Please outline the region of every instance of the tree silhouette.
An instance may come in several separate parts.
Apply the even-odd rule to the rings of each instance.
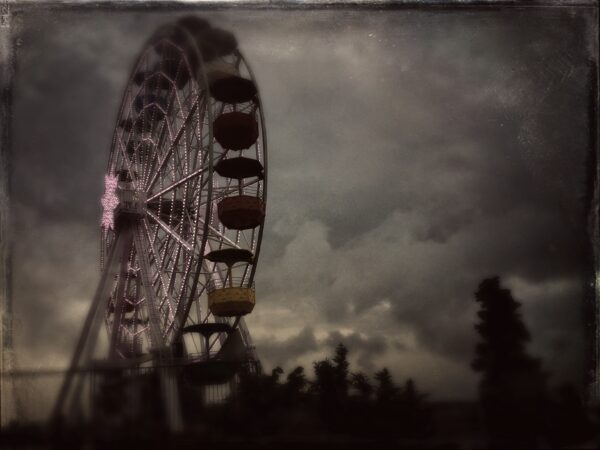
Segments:
[[[296,397],[304,393],[304,390],[308,383],[304,370],[303,366],[297,366],[293,371],[288,374],[286,381],[285,387],[287,392]]]
[[[333,360],[334,364],[335,376],[337,395],[339,399],[345,398],[348,393],[349,379],[349,363],[347,360],[348,351],[344,344],[338,343],[335,349],[335,354]]]
[[[424,399],[424,395],[420,394],[417,392],[414,380],[409,378],[406,382],[404,388],[402,392],[402,397],[404,401],[410,404],[419,405],[422,401]]]
[[[317,396],[318,410],[322,422],[328,429],[335,429],[338,424],[336,412],[341,406],[341,400],[338,394],[339,390],[337,384],[338,379],[336,369],[330,360],[327,359],[313,363],[315,378],[312,384],[311,389],[312,393]]]
[[[526,354],[525,345],[531,339],[518,311],[520,305],[512,296],[510,290],[502,288],[498,276],[482,280],[474,298],[482,306],[478,314],[480,321],[475,327],[481,337],[481,341],[476,345],[476,355],[472,363],[472,368],[483,375],[480,384],[480,399],[491,445],[506,448],[505,446],[534,448],[537,444],[537,439],[542,435],[544,424],[544,412],[547,405],[546,378],[540,367],[540,361]]]
[[[349,363],[347,360],[348,349],[341,343],[336,346],[333,360],[327,359],[313,363],[315,378],[312,391],[318,395],[322,405],[327,405],[332,407],[341,405],[348,394],[349,378]]]
[[[339,436],[354,436],[379,439],[416,438],[424,437],[431,428],[431,419],[424,395],[417,390],[413,381],[409,379],[402,389],[396,386],[389,371],[385,368],[374,375],[374,383],[362,372],[351,373],[348,358],[348,349],[342,344],[337,344],[333,356],[313,363],[314,379],[308,380],[303,367],[299,366],[292,370],[282,383],[283,370],[276,366],[269,374],[241,373],[233,396],[222,406],[224,413],[218,416],[214,414],[220,406],[216,405],[205,416],[210,418],[210,430],[218,429],[222,436],[244,436],[248,437],[307,434],[325,434],[332,432]]]
[[[369,401],[374,390],[374,388],[369,379],[366,375],[361,372],[357,373],[352,373],[350,380],[350,385],[355,389],[358,394],[358,398],[363,401]]]
[[[394,384],[392,380],[391,374],[387,368],[383,368],[382,370],[375,373],[374,377],[377,383],[376,390],[376,400],[380,403],[389,403],[395,398],[398,393],[398,388]]]
[[[414,437],[423,437],[431,433],[433,426],[431,412],[425,403],[426,395],[418,392],[414,380],[409,378],[406,382],[402,390],[398,393],[399,415],[404,418],[403,423],[404,435]]]
[[[232,433],[228,428],[235,424],[236,433],[244,435],[258,435],[278,432],[283,425],[283,419],[280,413],[283,405],[283,398],[282,385],[278,382],[284,371],[279,367],[275,367],[269,375],[246,372],[239,373],[239,381],[236,388],[235,401],[231,401],[228,421],[222,427],[226,433]],[[260,415],[256,415],[256,411],[261,411]]]
[[[307,400],[307,395],[306,388],[309,383],[306,377],[303,367],[298,366],[287,375],[286,381],[283,387],[283,403],[289,410],[294,409],[298,410],[303,409]]]
[[[311,391],[318,396],[321,401],[325,402],[328,398],[333,397],[336,390],[335,385],[336,380],[335,375],[335,369],[330,360],[326,359],[324,360],[313,362],[313,367],[315,378],[311,385]]]
[[[279,383],[280,378],[283,373],[283,369],[280,367],[278,366],[271,370],[271,378],[272,382],[276,384]]]

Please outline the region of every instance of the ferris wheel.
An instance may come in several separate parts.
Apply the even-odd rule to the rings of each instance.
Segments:
[[[189,377],[205,377],[208,382],[218,382],[232,370],[214,372],[215,365],[230,368],[231,361],[259,363],[243,316],[251,312],[255,305],[254,281],[263,230],[266,200],[266,135],[262,107],[252,72],[238,48],[234,35],[195,17],[187,17],[159,29],[147,42],[138,58],[124,92],[111,147],[102,200],[101,241],[101,279],[57,403],[55,413],[62,409],[75,372],[90,363],[102,322],[107,330],[107,361],[126,367],[141,366],[157,360],[185,360]]]

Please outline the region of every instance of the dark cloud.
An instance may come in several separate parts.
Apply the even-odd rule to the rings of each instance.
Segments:
[[[374,371],[376,367],[373,359],[382,355],[388,349],[388,341],[383,335],[375,334],[371,336],[367,336],[356,333],[352,333],[345,335],[337,331],[334,331],[329,333],[324,343],[332,349],[340,343],[344,344],[347,348],[351,357],[356,359],[359,369],[370,373]]]
[[[325,358],[333,358],[335,347],[340,343],[344,344],[349,352],[349,358],[352,363],[352,370],[361,370],[371,374],[376,368],[375,360],[383,355],[389,347],[387,337],[375,332],[370,335],[354,332],[344,334],[339,331],[329,332],[323,339],[317,339],[312,327],[306,326],[297,333],[286,339],[278,339],[272,335],[261,336],[256,342],[262,357],[272,366],[281,366],[285,368],[289,368],[300,360],[313,362]]]
[[[473,395],[475,380],[468,366],[476,340],[474,291],[481,278],[500,274],[523,303],[523,316],[534,337],[530,349],[545,360],[545,367],[565,379],[580,380],[582,363],[580,311],[586,245],[585,220],[586,164],[589,146],[589,61],[594,53],[594,17],[585,9],[554,8],[545,10],[456,12],[416,11],[314,11],[301,14],[291,11],[225,11],[208,14],[209,20],[234,31],[257,77],[266,114],[269,145],[269,192],[267,220],[257,277],[258,306],[247,320],[265,364],[306,365],[329,354],[338,338],[349,346],[355,367],[367,371],[386,365],[403,376],[412,376],[434,395]],[[98,278],[98,225],[102,180],[121,94],[137,53],[154,27],[180,14],[109,12],[37,12],[26,8],[14,21],[19,40],[14,88],[13,145],[14,299],[20,327],[16,340],[24,360],[60,364],[67,361]]]
[[[284,340],[278,340],[273,336],[257,340],[257,345],[259,346],[261,354],[264,354],[271,363],[275,366],[286,366],[288,362],[296,359],[301,356],[314,351],[319,347],[312,328],[307,326],[296,335]]]
[[[583,296],[584,284],[576,279],[562,278],[556,278],[551,281],[543,284],[515,279],[508,279],[506,284],[519,294],[515,297],[522,303],[522,313],[526,319],[526,323],[532,331],[532,339],[529,345],[530,352],[538,357],[543,356],[542,362],[545,369],[550,372],[552,382],[572,378],[577,374],[583,375],[585,368],[584,341],[583,328],[584,318],[580,300]],[[573,379],[576,384],[583,380]]]

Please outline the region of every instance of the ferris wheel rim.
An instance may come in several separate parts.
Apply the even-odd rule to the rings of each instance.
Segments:
[[[263,192],[262,199],[266,209],[267,198],[268,178],[268,162],[267,135],[265,123],[264,112],[262,105],[262,100],[260,95],[257,91],[256,99],[257,99],[261,130],[262,154],[262,163],[264,170],[264,177],[262,185]],[[253,71],[249,63],[239,49],[236,49],[235,53],[243,63],[249,73],[251,79],[256,86],[256,79]],[[258,259],[262,242],[262,238],[264,229],[264,223],[259,229],[256,245],[256,249],[254,253],[254,258]],[[257,265],[253,264],[249,278],[249,283],[253,283]]]

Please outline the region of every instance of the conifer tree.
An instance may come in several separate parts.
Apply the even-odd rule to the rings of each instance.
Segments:
[[[335,370],[336,385],[338,392],[338,396],[340,399],[346,397],[348,392],[349,379],[349,363],[347,359],[348,350],[344,344],[340,343],[335,347],[335,354],[333,359]]]
[[[352,386],[358,394],[358,396],[361,400],[366,401],[370,400],[371,395],[374,389],[368,377],[362,372],[352,373],[350,382]]]
[[[389,402],[393,400],[398,393],[398,389],[393,382],[391,374],[387,368],[383,368],[382,370],[375,373],[374,377],[377,383],[375,392],[376,398],[378,402]]]
[[[489,436],[493,446],[534,447],[542,432],[546,402],[546,378],[541,369],[540,362],[526,353],[525,345],[531,338],[519,313],[520,304],[513,298],[510,290],[501,287],[499,277],[483,279],[474,297],[481,307],[478,313],[480,320],[475,327],[482,340],[476,345],[476,354],[471,367],[482,375],[480,386],[480,399]]]
[[[286,384],[287,390],[295,395],[298,395],[303,392],[308,382],[302,366],[297,366],[293,371],[288,374]]]

